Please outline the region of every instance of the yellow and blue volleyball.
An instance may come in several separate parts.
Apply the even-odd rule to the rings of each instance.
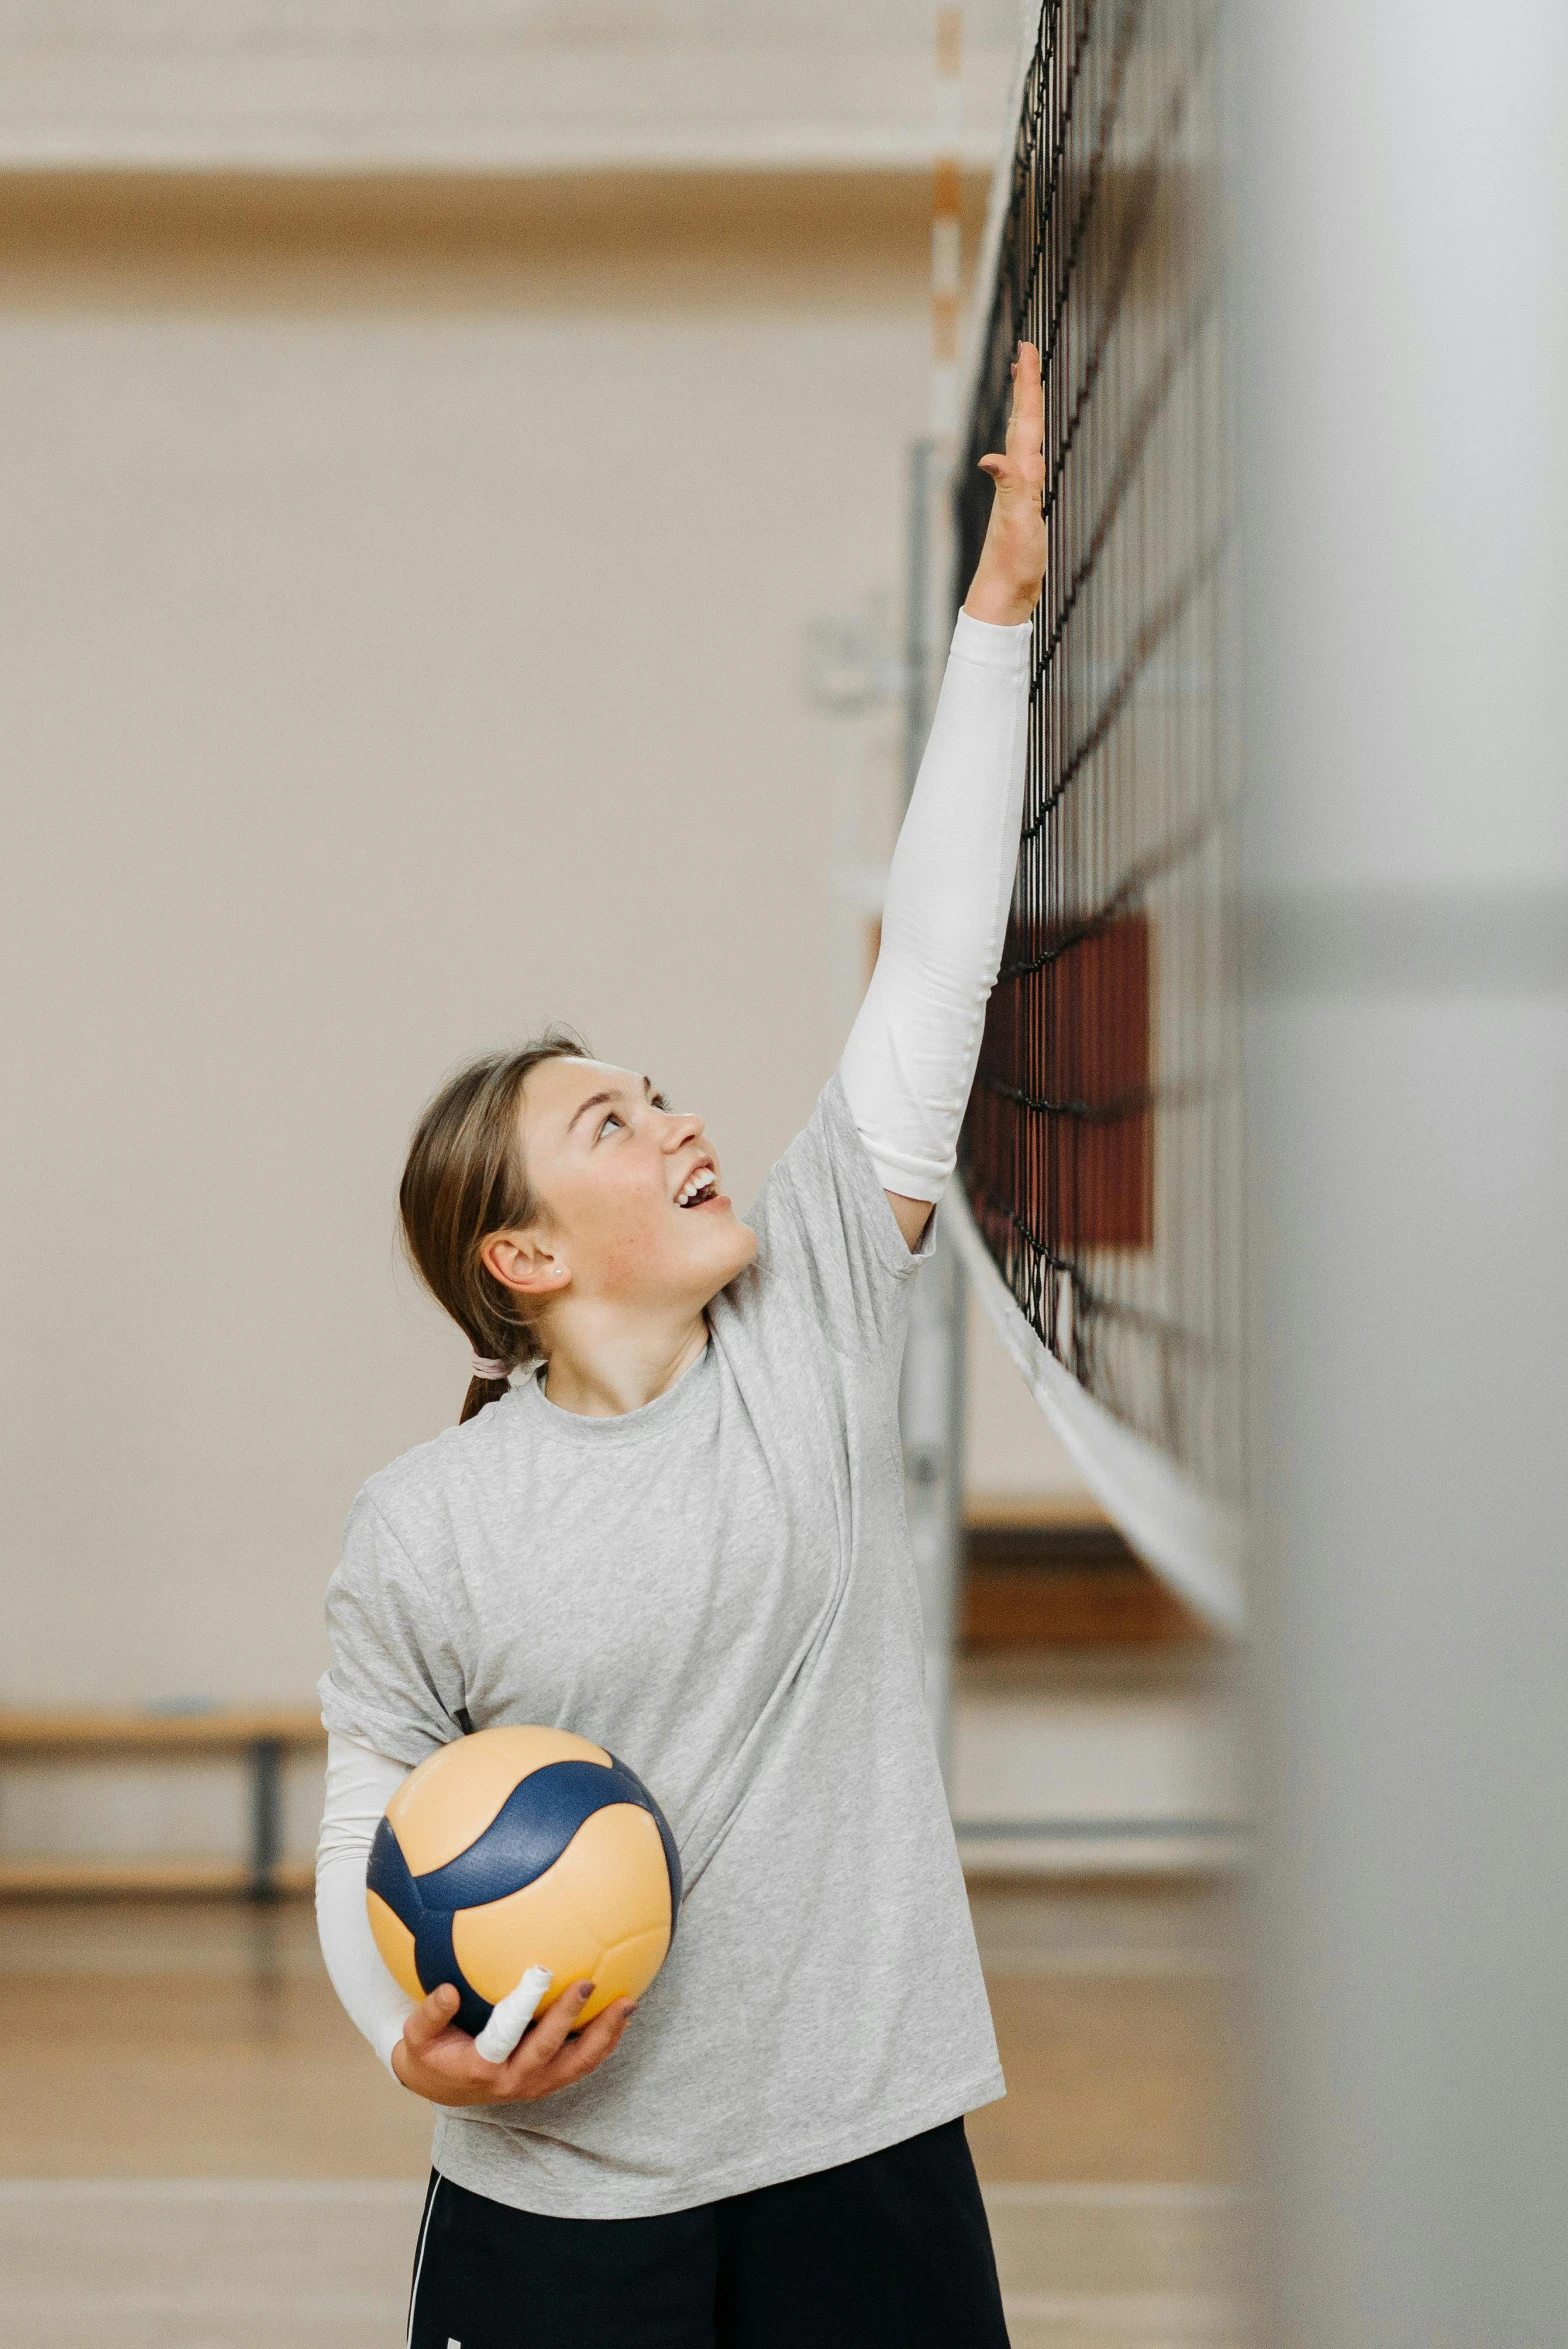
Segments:
[[[448,1744],[413,1770],[390,1802],[374,1838],[367,1874],[367,1908],[379,1953],[402,1988],[416,2002],[447,1982],[460,1992],[459,2027],[476,2035],[530,1966],[544,1967],[554,1976],[541,2013],[575,1980],[590,1979],[596,1987],[573,2028],[580,2028],[618,1997],[639,1997],[656,1976],[672,1942],[681,1894],[681,1870],[674,1840],[658,1804],[634,1773],[603,1748],[562,1729],[517,1726],[485,1729]]]

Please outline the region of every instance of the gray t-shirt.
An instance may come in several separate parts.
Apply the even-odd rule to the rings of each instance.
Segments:
[[[373,1477],[357,1500],[327,1602],[334,1663],[320,1685],[326,1725],[411,1764],[461,1733],[459,1722],[558,1724],[608,1746],[650,1786],[670,1819],[687,1889],[672,1951],[615,2055],[587,2080],[534,2104],[439,2113],[433,2159],[444,2176],[488,2197],[551,2216],[624,2217],[666,2212],[859,2158],[1004,2092],[958,1859],[925,1713],[919,1609],[903,1511],[896,1391],[915,1267],[834,1079],[757,1200],[758,1261],[710,1305],[711,1344],[671,1391],[625,1417],[583,1418],[551,1406],[535,1379]]]

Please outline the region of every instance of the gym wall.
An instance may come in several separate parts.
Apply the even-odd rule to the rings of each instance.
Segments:
[[[13,808],[0,951],[17,1020],[3,1105],[11,1183],[2,1509],[12,1597],[0,1695],[13,1704],[306,1697],[324,1658],[320,1603],[346,1505],[366,1474],[456,1416],[466,1350],[397,1263],[392,1210],[404,1139],[422,1098],[465,1055],[559,1017],[705,1111],[740,1199],[808,1112],[841,1041],[827,980],[832,778],[801,658],[808,622],[900,591],[906,442],[924,426],[927,238],[924,179],[712,178],[680,194],[660,178],[473,186],[15,179],[7,185],[0,346],[7,395],[4,715]],[[981,1332],[972,1350],[977,1480],[1018,1493],[1071,1481],[1012,1373]]]

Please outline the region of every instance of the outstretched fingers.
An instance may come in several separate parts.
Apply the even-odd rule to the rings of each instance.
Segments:
[[[1044,481],[1043,439],[1044,415],[1040,355],[1035,345],[1021,342],[1012,372],[1012,393],[1005,437],[1005,455],[989,454],[979,460],[980,468],[991,478],[1000,494],[1010,498],[1032,496],[1037,500]]]
[[[1040,355],[1033,343],[1020,343],[1013,373],[1012,401],[1007,422],[1005,454],[987,454],[978,463],[994,484],[995,494],[979,561],[963,608],[970,617],[997,625],[1016,626],[1028,619],[1038,601],[1048,553],[1043,508],[1045,477],[1043,446],[1044,414]]]
[[[1044,415],[1040,352],[1031,342],[1021,342],[1014,367],[1012,395],[1006,434],[1008,456],[1023,459],[1042,455]]]

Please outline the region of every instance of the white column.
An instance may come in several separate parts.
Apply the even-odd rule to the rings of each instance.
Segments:
[[[1264,1830],[1259,1900],[1274,2340],[1293,2349],[1545,2348],[1568,2324],[1568,479],[1568,12],[1559,0],[1242,0],[1237,120],[1246,658],[1245,861],[1254,943],[1248,1018],[1259,1800]]]

